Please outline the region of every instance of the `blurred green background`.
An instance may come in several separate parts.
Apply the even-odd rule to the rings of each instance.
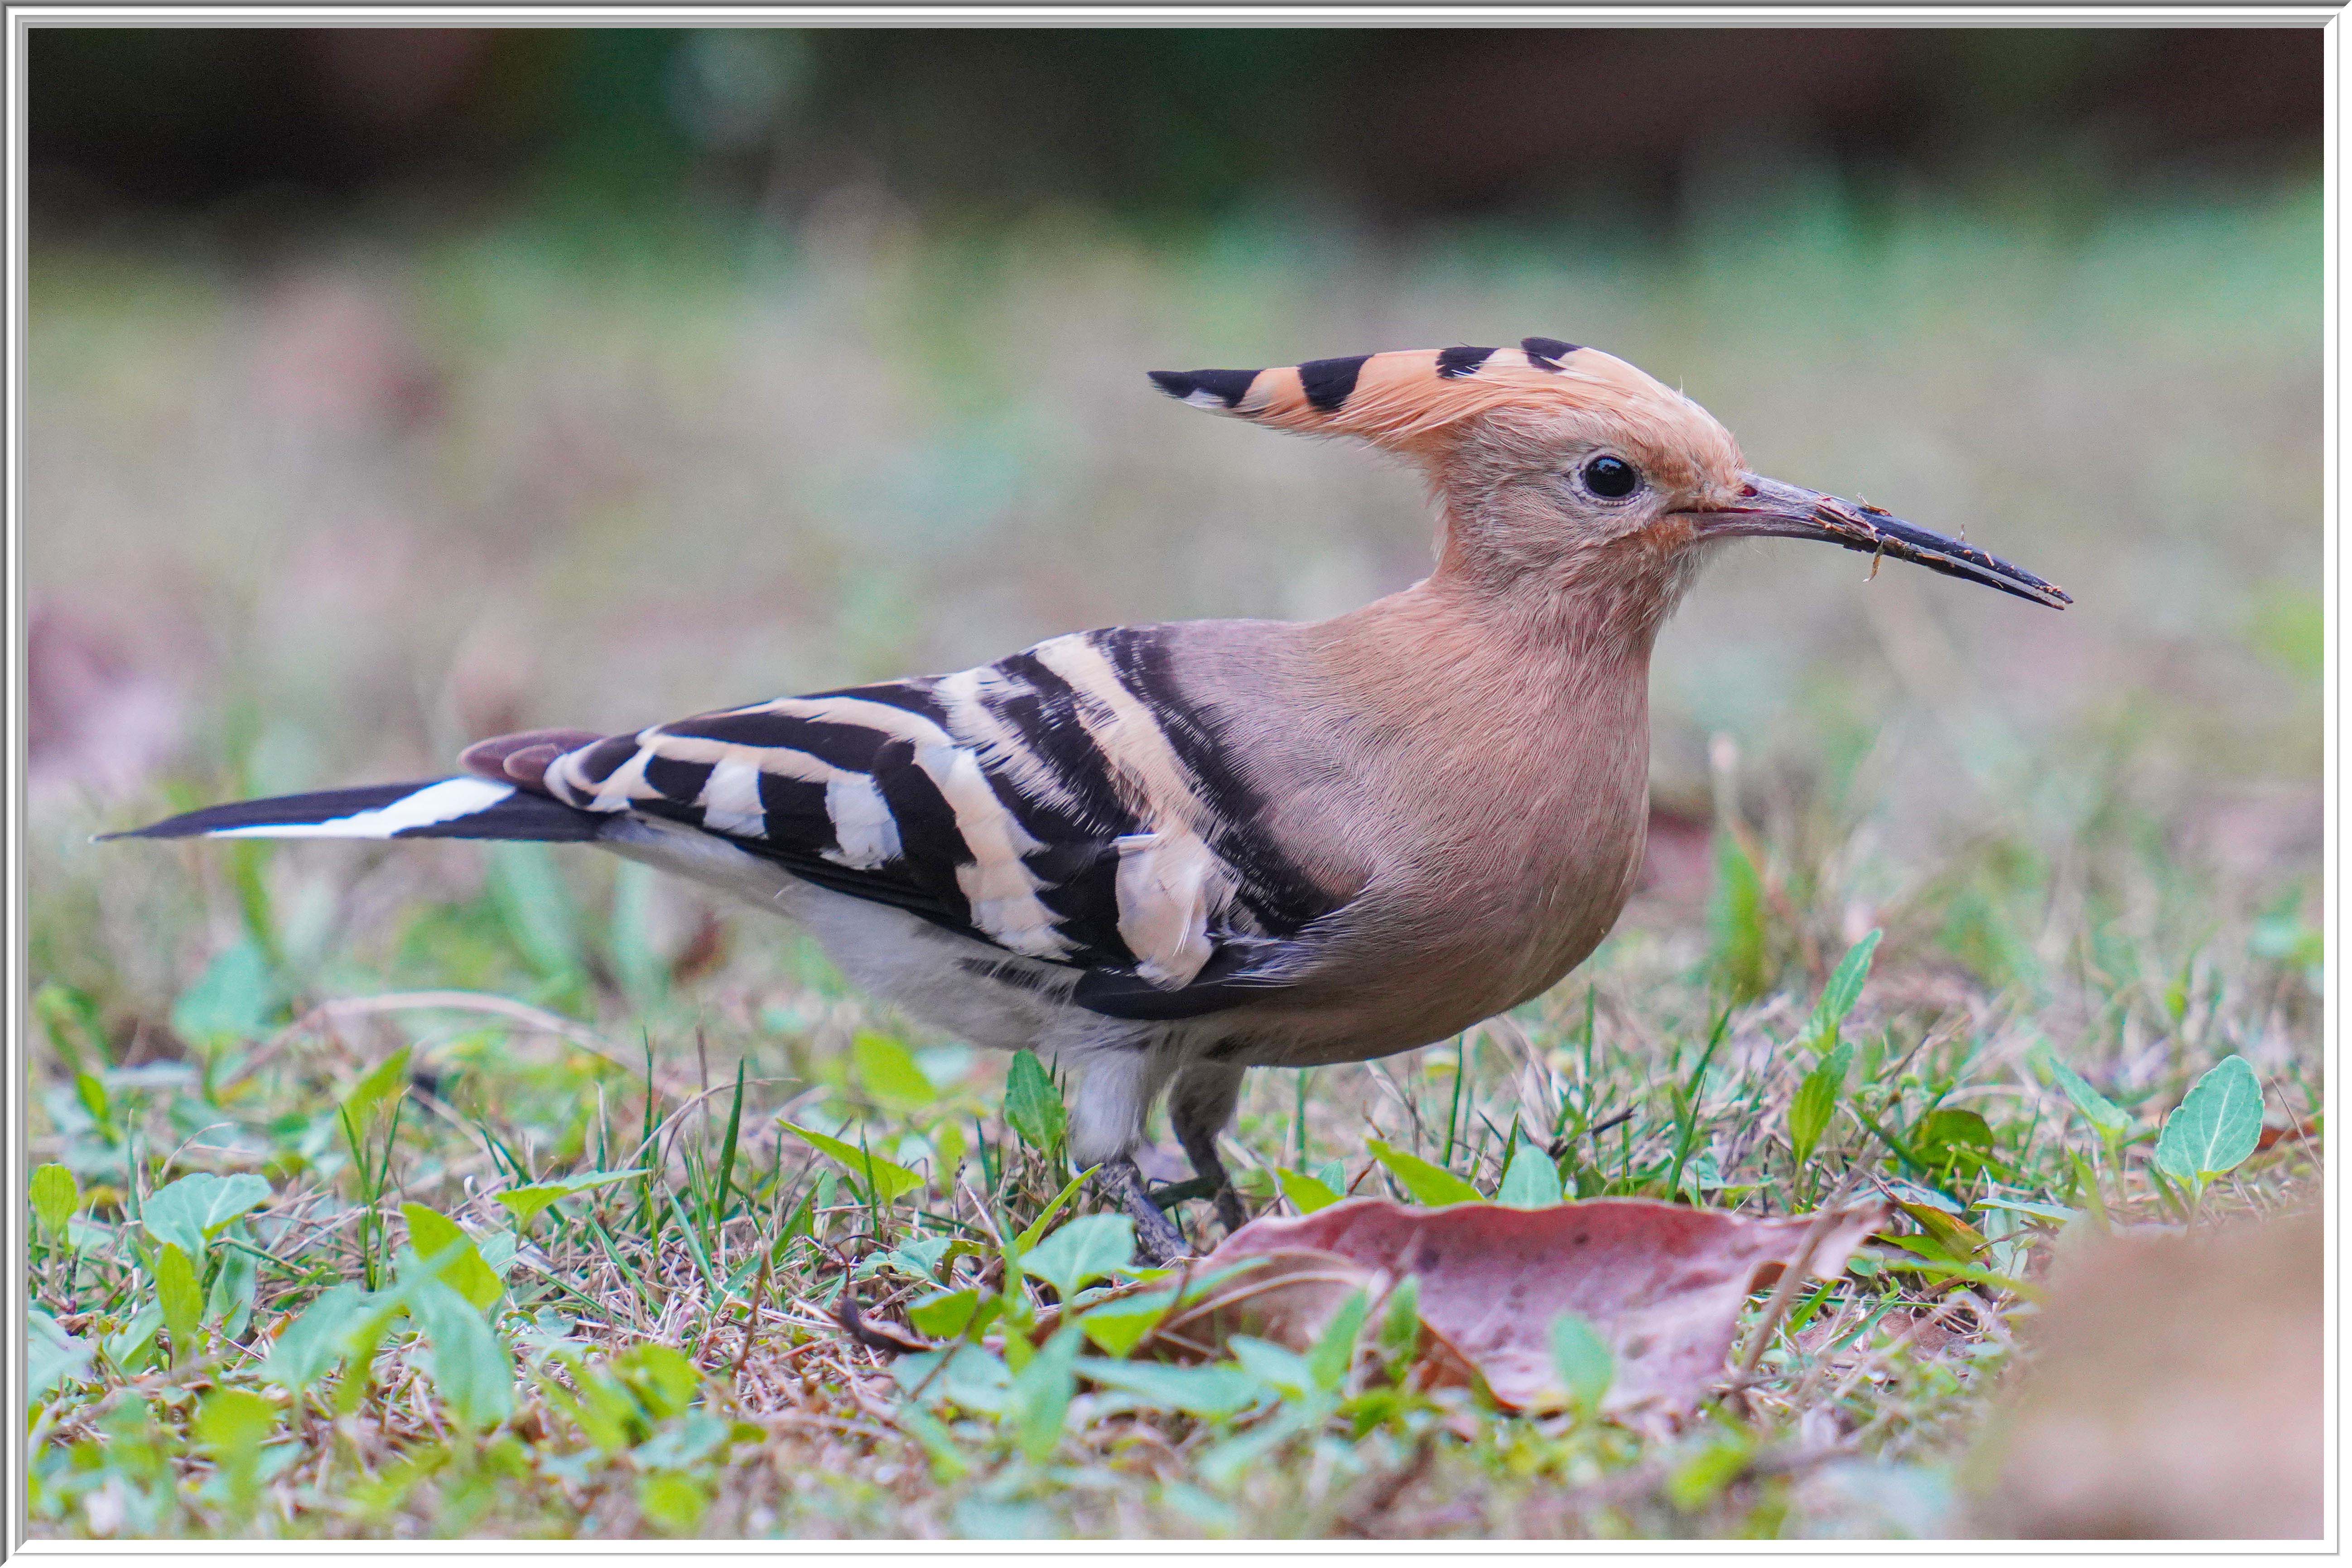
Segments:
[[[1737,742],[1741,807],[1785,842],[1826,810],[1846,847],[1824,888],[1866,920],[1989,837],[2041,847],[2031,897],[2063,900],[2067,845],[2117,820],[2198,889],[2184,920],[2234,923],[2315,908],[2320,837],[2321,35],[2314,29],[872,29],[35,30],[30,55],[32,246],[26,480],[36,966],[158,1009],[236,927],[214,887],[209,925],[173,891],[193,863],[82,839],[200,797],[432,774],[476,736],[543,722],[622,728],[788,691],[964,665],[1085,625],[1213,615],[1325,616],[1409,583],[1427,568],[1431,518],[1414,479],[1354,452],[1201,417],[1156,395],[1142,372],[1549,335],[1601,345],[1688,391],[1738,433],[1754,467],[1959,532],[2068,586],[2064,615],[1840,552],[1756,543],[1724,558],[1661,639],[1654,685],[1660,895],[1704,883],[1710,736]],[[1972,944],[1964,921],[1937,927],[1955,963],[1998,984],[2031,965]],[[333,930],[365,931],[418,889],[361,887],[337,905]],[[419,858],[465,884],[471,850],[438,845]]]

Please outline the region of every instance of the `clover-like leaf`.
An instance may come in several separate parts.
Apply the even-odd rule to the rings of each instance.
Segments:
[[[1072,1220],[1024,1254],[1018,1262],[1022,1271],[1052,1285],[1064,1301],[1069,1301],[1088,1280],[1108,1277],[1132,1265],[1135,1258],[1134,1221],[1124,1215],[1091,1215]]]
[[[192,1264],[203,1261],[209,1240],[240,1216],[268,1200],[272,1194],[268,1182],[257,1174],[240,1173],[227,1177],[199,1172],[181,1178],[150,1194],[141,1211],[141,1221],[156,1241],[178,1247]]]
[[[1607,1341],[1582,1317],[1573,1312],[1562,1312],[1553,1320],[1550,1335],[1552,1366],[1559,1376],[1561,1386],[1585,1414],[1596,1414],[1615,1376],[1615,1357]]]
[[[2179,1106],[2166,1118],[2154,1153],[2155,1163],[2167,1173],[2185,1182],[2200,1183],[2232,1170],[2258,1148],[2263,1124],[2263,1090],[2253,1069],[2242,1056],[2232,1054],[2202,1075]]]
[[[1565,1194],[1557,1166],[1545,1152],[1522,1135],[1516,1147],[1496,1194],[1496,1201],[1512,1206],[1530,1208],[1549,1206],[1560,1203]]]
[[[36,1217],[44,1232],[54,1240],[68,1240],[68,1223],[79,1205],[80,1194],[79,1184],[71,1172],[62,1164],[52,1163],[41,1165],[31,1176],[28,1194]]]

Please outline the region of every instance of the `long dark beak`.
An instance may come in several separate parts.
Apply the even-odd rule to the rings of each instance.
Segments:
[[[2061,588],[1969,544],[1918,528],[1883,510],[1747,473],[1741,496],[1731,506],[1691,514],[1701,538],[1780,537],[1823,541],[1859,552],[1917,563],[1937,572],[1970,581],[2056,609],[2073,603]]]

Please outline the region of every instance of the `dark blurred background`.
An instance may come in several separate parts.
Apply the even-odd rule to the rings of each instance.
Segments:
[[[340,218],[352,200],[428,202],[450,216],[515,196],[751,206],[785,218],[845,181],[877,181],[929,216],[985,222],[1063,204],[1102,207],[1139,224],[1197,224],[1255,202],[1306,200],[1388,225],[1475,216],[1643,227],[1668,224],[1713,182],[1761,162],[1823,163],[1864,200],[1927,186],[2079,205],[2179,179],[2231,181],[2319,167],[2321,38],[2315,29],[1185,29],[497,30],[37,28],[33,31],[30,121],[35,195],[45,225],[106,225],[148,212],[212,212],[254,225]]]

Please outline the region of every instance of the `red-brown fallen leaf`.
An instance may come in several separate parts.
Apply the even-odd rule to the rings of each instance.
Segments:
[[[2284,1142],[2291,1141],[2318,1141],[2318,1133],[2298,1122],[2284,1127],[2265,1124],[2259,1136],[2256,1152],[2266,1152]]]
[[[1210,1269],[1260,1257],[1266,1261],[1168,1325],[1180,1338],[1161,1340],[1164,1349],[1199,1353],[1233,1332],[1248,1332],[1304,1349],[1356,1289],[1380,1299],[1407,1274],[1419,1278],[1419,1310],[1439,1363],[1476,1368],[1499,1403],[1520,1409],[1555,1407],[1566,1402],[1550,1355],[1550,1326],[1563,1311],[1580,1315],[1612,1347],[1618,1372],[1602,1406],[1611,1413],[1687,1411],[1723,1373],[1739,1313],[1749,1294],[1772,1281],[1794,1260],[1816,1215],[1759,1218],[1643,1199],[1596,1199],[1535,1210],[1475,1203],[1424,1209],[1369,1197],[1345,1201],[1300,1218],[1259,1218],[1228,1237],[1201,1266]],[[1874,1203],[1838,1212],[1818,1239],[1810,1271],[1832,1277],[1889,1212]]]

